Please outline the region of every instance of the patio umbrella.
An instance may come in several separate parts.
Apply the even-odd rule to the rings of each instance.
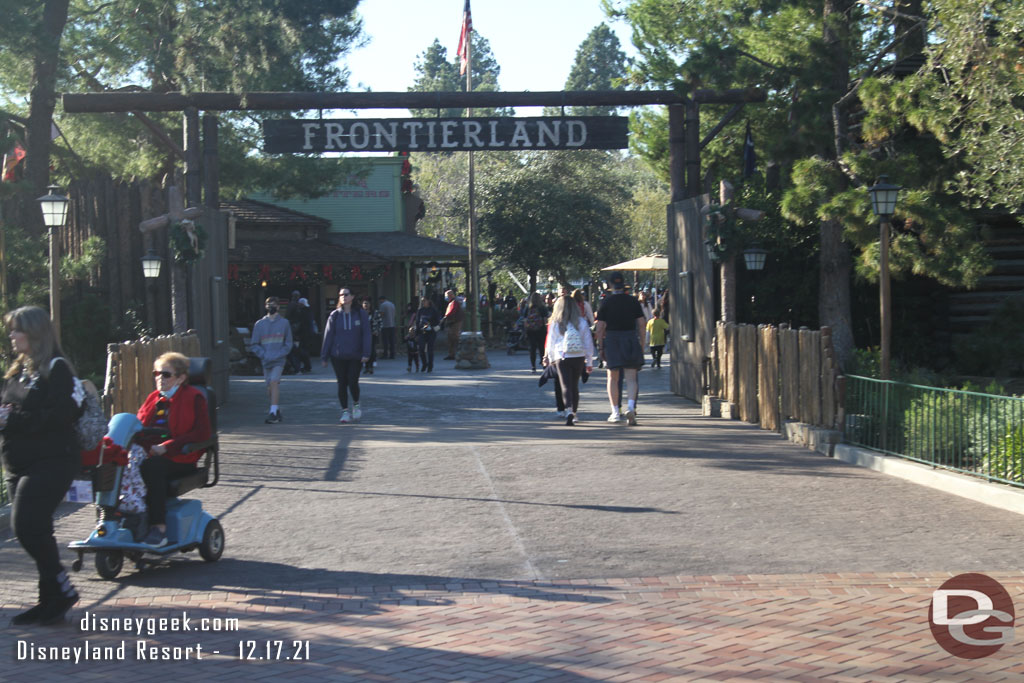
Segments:
[[[608,271],[621,270],[626,271],[630,270],[635,271],[668,271],[668,261],[667,257],[658,255],[648,255],[610,266],[600,269],[603,271]]]

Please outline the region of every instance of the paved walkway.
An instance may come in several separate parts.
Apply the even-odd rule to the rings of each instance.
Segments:
[[[73,577],[84,599],[64,628],[0,630],[0,680],[199,677],[203,680],[261,679],[422,681],[647,680],[1011,680],[1024,675],[1024,646],[1013,642],[986,660],[961,660],[946,654],[931,638],[926,618],[931,592],[953,574],[979,570],[1001,580],[1019,605],[1024,589],[1019,560],[1024,534],[1019,516],[833,461],[748,425],[702,418],[696,406],[669,394],[666,371],[643,371],[639,427],[607,424],[601,372],[583,390],[582,425],[567,428],[555,419],[550,385],[540,390],[524,356],[493,355],[490,372],[456,372],[439,360],[434,374],[406,374],[403,361],[383,361],[375,376],[363,378],[365,419],[360,425],[338,425],[333,379],[323,370],[284,381],[284,423],[264,426],[260,379],[234,378],[230,403],[221,410],[223,482],[199,496],[224,525],[228,546],[221,562],[206,565],[194,552],[138,574],[130,568],[114,581],[101,581],[89,567]],[[33,568],[14,540],[0,541],[0,619],[5,621],[34,596]],[[94,520],[91,509],[67,503],[59,512],[59,541],[85,537]],[[38,655],[81,656],[85,646],[90,661],[38,661]],[[138,618],[135,630],[103,631],[107,628]]]

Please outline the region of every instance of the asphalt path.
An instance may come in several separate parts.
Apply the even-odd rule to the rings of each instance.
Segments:
[[[311,375],[285,377],[282,387],[283,423],[264,425],[266,402],[261,378],[232,377],[230,401],[220,410],[221,483],[195,494],[224,525],[227,546],[222,561],[207,565],[194,551],[139,573],[129,566],[114,582],[99,579],[89,565],[73,578],[85,599],[101,603],[115,599],[221,590],[252,592],[392,585],[440,585],[471,581],[555,581],[685,575],[798,574],[812,572],[946,572],[1019,570],[1024,531],[1020,516],[832,460],[748,424],[702,417],[697,405],[670,394],[667,369],[642,371],[638,427],[608,423],[603,371],[597,371],[583,391],[579,426],[569,427],[556,418],[551,383],[540,389],[525,356],[492,352],[489,371],[456,371],[453,362],[437,360],[433,374],[406,372],[404,359],[380,361],[376,374],[361,378],[363,421],[341,425],[333,374],[317,365]],[[0,601],[5,615],[35,596],[35,568],[9,533],[0,540]],[[95,519],[91,507],[67,503],[59,511],[56,534],[61,545],[86,536]]]

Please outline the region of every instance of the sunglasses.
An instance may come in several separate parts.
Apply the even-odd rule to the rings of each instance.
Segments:
[[[176,375],[171,371],[161,370],[154,370],[152,374],[154,378],[162,377],[165,378],[170,378]]]
[[[345,297],[352,296],[354,295],[350,292],[345,292],[347,293],[341,293],[340,296]]]

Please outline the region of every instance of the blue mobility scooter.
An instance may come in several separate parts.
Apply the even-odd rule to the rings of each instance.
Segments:
[[[198,548],[200,555],[208,562],[215,562],[222,556],[225,543],[224,531],[219,521],[204,511],[199,501],[179,498],[188,491],[215,486],[219,479],[219,467],[215,392],[208,384],[210,373],[210,359],[190,358],[189,383],[205,394],[210,417],[211,435],[210,440],[185,446],[185,452],[206,451],[197,464],[196,472],[169,482],[166,520],[168,543],[160,548],[139,543],[149,529],[145,514],[131,514],[118,509],[124,465],[113,462],[104,462],[102,449],[99,463],[93,471],[93,493],[98,515],[98,524],[87,539],[70,543],[69,547],[77,552],[78,557],[72,564],[73,572],[81,571],[85,553],[94,553],[97,573],[104,579],[113,579],[121,572],[126,556],[140,570],[148,564],[156,564],[176,552],[185,553]],[[129,412],[112,416],[108,426],[108,437],[126,452],[130,449],[135,437],[146,432],[138,418]]]

